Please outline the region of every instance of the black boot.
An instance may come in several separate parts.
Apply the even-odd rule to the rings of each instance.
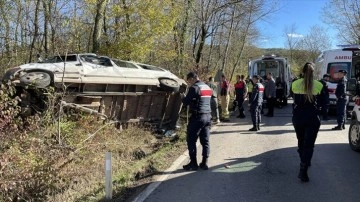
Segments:
[[[331,129],[333,130],[342,130],[344,128],[341,126],[337,126],[333,128]]]
[[[345,124],[343,124],[342,127],[342,129],[345,129]]]
[[[258,123],[257,128],[258,132],[260,129],[260,125]]]
[[[250,129],[248,130],[250,131],[258,131],[258,129],[256,125],[255,125]]]
[[[184,171],[185,170],[189,170],[187,171],[192,170],[198,170],[198,166],[196,158],[191,158],[190,164],[189,162],[188,164],[183,166]]]
[[[303,182],[309,182],[309,178],[307,173],[308,167],[308,166],[302,163],[300,165],[300,170],[298,176],[299,179]]]
[[[199,165],[200,168],[204,170],[208,170],[207,159],[208,158],[203,157],[202,161]]]

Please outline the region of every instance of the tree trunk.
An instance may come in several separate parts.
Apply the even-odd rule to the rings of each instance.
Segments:
[[[228,53],[229,49],[229,45],[231,41],[233,29],[234,20],[235,10],[234,8],[231,15],[231,20],[230,25],[228,38],[226,43],[224,56],[222,66],[221,68],[224,73],[225,71],[225,69],[227,61]],[[231,75],[230,79],[231,81],[231,77],[232,77]]]
[[[183,22],[179,22],[174,28],[175,34],[174,33],[175,48],[177,55],[176,64],[179,71],[179,75],[181,75],[181,71],[183,66],[184,55],[185,43],[185,37],[188,25],[189,17],[189,13],[192,2],[192,0],[185,0],[184,3],[185,3],[184,10],[185,14],[183,20]]]
[[[35,8],[34,21],[34,32],[30,48],[29,59],[28,63],[32,62],[33,50],[34,52],[36,42],[39,32],[39,27],[38,20],[39,14],[40,0],[36,0]]]
[[[105,6],[107,1],[105,0],[98,0],[96,6],[96,11],[94,23],[93,36],[93,45],[92,52],[97,54],[100,48],[100,43],[102,23],[103,21],[102,22]]]
[[[195,56],[196,67],[199,67],[199,64],[201,60],[202,53],[204,46],[206,38],[207,32],[206,27],[205,29],[205,25],[204,23],[201,27],[200,36],[200,41],[198,49]]]
[[[10,60],[11,57],[10,44],[10,25],[9,19],[6,11],[4,11],[8,8],[3,8],[7,5],[1,5],[0,8],[0,10],[3,22],[5,29],[4,43],[5,51],[6,58]]]
[[[49,7],[51,6],[49,1],[47,0],[43,0],[42,5],[43,3],[44,15],[44,46],[45,58],[48,57],[49,47],[48,39],[49,39],[48,29],[49,19],[50,18]]]

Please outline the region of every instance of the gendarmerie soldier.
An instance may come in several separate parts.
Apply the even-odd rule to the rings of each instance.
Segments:
[[[249,98],[250,110],[253,126],[249,131],[256,131],[260,130],[261,114],[261,110],[263,101],[264,87],[260,82],[260,76],[256,75],[255,74],[252,78],[253,84],[253,89],[251,98]]]
[[[339,79],[340,79],[337,85],[337,87],[335,93],[337,100],[336,108],[337,112],[337,124],[339,124],[335,127],[331,129],[333,130],[340,130],[345,129],[346,111],[347,100],[346,93],[346,85],[347,81],[346,77],[347,71],[345,70],[339,70],[338,73]]]
[[[197,170],[199,167],[205,170],[209,169],[208,168],[207,162],[209,155],[209,141],[211,122],[211,111],[210,102],[212,94],[212,89],[208,85],[201,81],[194,71],[187,74],[187,82],[191,85],[186,96],[182,100],[184,106],[190,105],[191,115],[187,128],[187,143],[190,159],[190,163],[182,167],[186,170]],[[196,143],[199,136],[200,142],[203,148],[202,153],[203,158],[201,163],[198,166],[197,161],[197,152]]]

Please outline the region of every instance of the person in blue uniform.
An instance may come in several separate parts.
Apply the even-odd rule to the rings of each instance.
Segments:
[[[303,78],[298,79],[292,83],[291,90],[292,90],[294,103],[293,104],[293,115],[292,120],[293,124],[296,134],[298,142],[298,151],[300,159],[300,170],[298,176],[299,179],[304,182],[308,182],[309,178],[307,172],[308,167],[311,165],[311,160],[313,155],[314,147],[318,132],[321,124],[319,115],[321,106],[318,102],[319,99],[321,99],[321,93],[323,86],[320,82],[314,79],[314,63],[306,63],[303,68],[302,73],[304,74]]]
[[[253,125],[254,126],[248,130],[250,131],[256,131],[260,130],[261,115],[261,111],[263,100],[264,91],[264,87],[260,81],[260,76],[256,75],[255,74],[252,78],[253,84],[254,84],[252,94],[250,99],[249,97],[250,111]]]
[[[208,160],[210,149],[209,141],[211,122],[211,104],[212,89],[206,84],[200,80],[196,73],[192,72],[187,74],[187,80],[190,86],[187,94],[182,100],[184,106],[190,106],[191,116],[187,128],[187,145],[189,153],[190,162],[182,167],[186,170],[197,170],[199,167],[205,170],[209,169],[208,168]],[[202,161],[198,166],[197,161],[197,152],[196,143],[199,136],[202,147]]]
[[[347,81],[346,77],[347,71],[345,70],[339,70],[338,73],[339,79],[340,79],[337,85],[337,87],[335,93],[337,100],[336,107],[337,113],[336,111],[337,117],[337,126],[331,129],[334,130],[340,130],[345,129],[346,111],[347,100],[346,93],[346,85]]]

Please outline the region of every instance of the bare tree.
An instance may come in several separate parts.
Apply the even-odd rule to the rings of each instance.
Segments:
[[[342,43],[356,44],[360,44],[360,4],[359,0],[332,0],[325,5],[324,9],[323,7],[323,12],[322,16],[324,21],[325,22],[331,25],[338,31],[338,35]]]
[[[310,61],[315,62],[316,58],[320,54],[322,50],[329,49],[331,48],[331,42],[326,30],[322,27],[318,25],[313,25],[315,26],[312,26],[309,33],[303,38],[299,41],[299,49],[308,51],[307,52],[307,59]]]
[[[263,19],[273,13],[277,11],[276,4],[273,2],[268,2],[268,4],[263,0],[251,0],[246,2],[244,5],[240,4],[241,11],[239,16],[243,19],[238,25],[239,38],[236,40],[239,41],[235,61],[232,68],[230,78],[231,80],[235,72],[241,61],[246,44],[249,43],[251,37],[258,37],[256,28],[254,27],[255,23]]]
[[[290,63],[292,62],[293,58],[293,52],[294,50],[297,46],[301,37],[304,37],[301,35],[297,34],[296,29],[297,31],[296,24],[293,24],[289,26],[285,26],[284,31],[284,36],[286,40],[285,43],[285,47],[287,47],[289,49],[290,53]]]
[[[228,38],[225,46],[225,50],[222,64],[221,68],[223,71],[226,65],[227,61],[227,60],[229,49],[229,48],[231,41],[233,31],[234,23],[235,12],[235,8],[231,8],[232,12],[231,10],[230,23],[230,25],[228,33]]]

